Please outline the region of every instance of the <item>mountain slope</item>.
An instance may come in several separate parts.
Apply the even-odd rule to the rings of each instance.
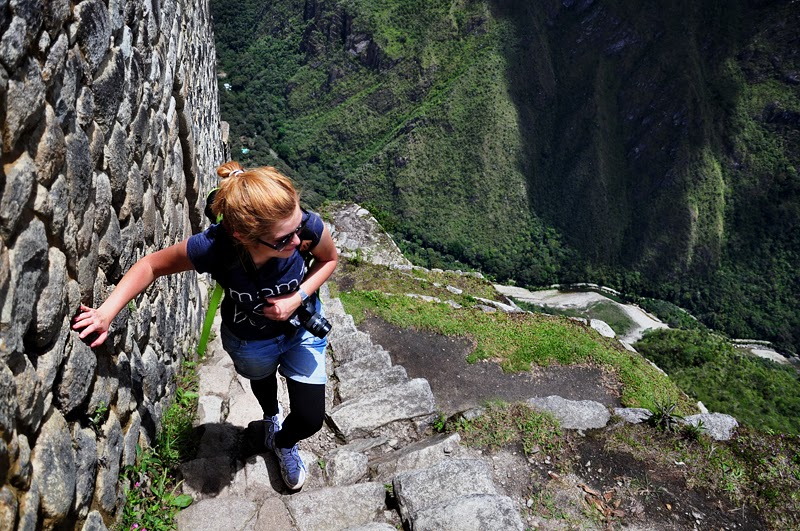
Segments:
[[[306,187],[311,204],[333,196],[359,201],[375,213],[415,259],[430,266],[461,262],[524,284],[588,280],[670,300],[687,307],[711,325],[737,336],[762,336],[796,351],[800,338],[800,319],[792,298],[800,291],[800,281],[792,266],[800,257],[800,181],[797,174],[800,104],[796,31],[800,8],[792,2],[683,2],[667,7],[618,0],[601,4],[590,1],[541,2],[309,1],[283,0],[267,4],[218,0],[213,5],[223,84],[220,109],[233,128],[233,147],[245,163],[285,164]]]

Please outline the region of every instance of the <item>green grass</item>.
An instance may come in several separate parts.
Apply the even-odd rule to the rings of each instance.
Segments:
[[[580,309],[566,309],[554,308],[546,306],[540,306],[523,301],[515,300],[516,304],[527,311],[531,311],[535,313],[545,313],[549,315],[558,315],[588,319],[597,319],[602,321],[609,325],[618,336],[624,336],[635,327],[635,323],[619,305],[611,301],[599,301],[589,304],[586,308]]]
[[[136,464],[125,467],[120,476],[125,496],[119,530],[139,530],[164,531],[177,529],[175,519],[179,511],[193,503],[191,496],[177,493],[180,485],[175,476],[178,465],[194,456],[196,450],[192,424],[196,411],[198,396],[195,390],[197,385],[194,362],[184,362],[178,381],[175,400],[165,413],[153,447],[144,449],[137,446]]]
[[[678,403],[684,414],[694,410],[692,404],[674,383],[638,355],[621,348],[617,342],[605,339],[588,327],[567,318],[537,314],[486,313],[480,310],[469,308],[455,309],[446,304],[429,303],[404,296],[386,295],[377,291],[359,291],[355,292],[340,292],[339,296],[348,312],[358,321],[369,315],[375,315],[397,326],[430,331],[446,335],[468,337],[476,346],[467,359],[471,362],[486,359],[496,360],[505,371],[528,371],[534,366],[589,364],[600,367],[620,382],[621,403],[631,407],[653,407],[657,401]]]
[[[558,421],[550,414],[537,411],[523,403],[510,404],[501,402],[489,402],[481,416],[469,421],[463,418],[449,421],[442,426],[442,431],[458,432],[466,444],[495,450],[513,444],[521,444],[524,454],[529,455],[543,451],[547,453],[560,451],[562,446],[562,434]]]

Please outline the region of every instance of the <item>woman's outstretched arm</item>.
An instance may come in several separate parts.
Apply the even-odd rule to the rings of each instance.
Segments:
[[[95,332],[99,335],[90,347],[100,346],[107,338],[110,324],[123,307],[144,290],[158,277],[192,269],[194,268],[187,254],[187,239],[167,248],[145,256],[135,263],[123,277],[107,299],[99,308],[95,309],[82,305],[78,314],[73,320],[73,330],[82,330],[78,336],[82,339]]]

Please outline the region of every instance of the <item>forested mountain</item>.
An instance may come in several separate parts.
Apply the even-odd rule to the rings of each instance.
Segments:
[[[465,1],[413,0],[214,0],[212,4],[218,52],[222,118],[230,122],[235,157],[247,164],[280,164],[304,185],[309,203],[337,197],[358,201],[372,211],[416,259],[432,266],[466,264],[523,285],[590,280],[636,294],[665,298],[690,310],[708,325],[734,336],[770,339],[796,353],[800,347],[800,273],[800,175],[800,2],[759,0],[643,2],[628,0]]]

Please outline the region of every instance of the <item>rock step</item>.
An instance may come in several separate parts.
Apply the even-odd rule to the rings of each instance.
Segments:
[[[377,347],[370,353],[362,356],[352,361],[340,365],[334,369],[334,373],[340,382],[346,380],[355,379],[361,376],[365,373],[374,372],[381,372],[391,366],[391,359],[389,353],[382,349]]]
[[[488,464],[482,459],[450,459],[428,468],[399,473],[393,481],[394,491],[402,519],[414,530],[433,530],[462,529],[481,531],[490,530],[523,530],[524,526],[512,500],[497,493]]]
[[[456,529],[460,531],[523,531],[525,527],[511,498],[500,495],[477,494],[464,496],[419,510],[413,517],[412,529],[416,531],[448,531]]]
[[[409,380],[405,369],[401,366],[393,366],[377,372],[367,372],[357,377],[339,381],[339,394],[342,401],[347,401],[358,398],[384,388],[401,384]]]
[[[369,436],[372,431],[382,426],[398,420],[408,420],[432,414],[435,410],[435,401],[427,380],[423,379],[415,379],[396,385],[387,387],[342,403],[329,412],[328,418],[336,430],[347,440],[358,437]]]
[[[332,358],[339,364],[346,363],[367,355],[376,349],[368,333],[357,331],[329,338],[329,341],[332,348]]]
[[[370,477],[373,481],[386,482],[391,482],[395,475],[412,470],[432,467],[444,460],[458,457],[461,453],[460,436],[457,432],[452,434],[440,434],[410,444],[396,451],[375,458],[368,463]]]
[[[386,489],[383,484],[372,482],[347,486],[323,488],[307,492],[303,491],[285,498],[286,506],[298,529],[312,531],[334,531],[361,526],[372,523],[379,519],[386,508]]]

